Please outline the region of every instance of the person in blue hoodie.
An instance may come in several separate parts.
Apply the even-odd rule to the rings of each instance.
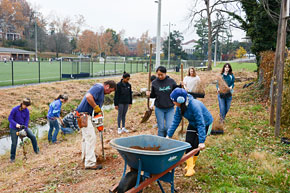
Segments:
[[[23,127],[26,132],[28,138],[30,138],[35,153],[38,154],[39,150],[37,143],[36,137],[28,127],[29,120],[30,118],[29,114],[29,110],[26,108],[31,105],[31,101],[29,98],[25,98],[21,104],[17,106],[12,109],[8,118],[11,138],[12,144],[11,143],[10,161],[11,163],[15,162],[16,150],[17,146],[18,138],[17,132],[21,130]]]
[[[228,94],[224,95],[223,96],[220,92],[219,85],[217,82],[216,86],[218,94],[218,98],[220,113],[220,122],[224,122],[226,115],[228,112],[230,108],[232,99],[232,95],[234,86],[235,78],[233,74],[231,65],[228,63],[226,63],[223,67],[221,73],[222,78],[226,83],[230,89],[230,91]]]
[[[60,119],[61,107],[63,103],[67,102],[68,98],[68,96],[66,95],[60,95],[51,103],[50,103],[48,112],[47,117],[49,123],[50,129],[49,127],[48,138],[49,143],[53,143],[53,144],[57,143],[57,137],[59,130],[60,126],[58,120],[62,123],[62,119]],[[54,133],[53,131],[54,129]]]
[[[167,135],[167,139],[172,137],[180,122],[181,122],[182,116],[186,118],[189,123],[187,128],[186,137],[186,142],[190,143],[192,147],[186,150],[186,154],[187,153],[196,148],[200,147],[200,149],[205,149],[205,144],[206,137],[208,130],[213,122],[213,118],[211,114],[207,109],[204,104],[200,101],[195,99],[182,88],[175,88],[170,95],[170,97],[174,104],[177,105],[172,124],[168,130]],[[195,169],[194,171],[195,163],[199,154],[199,152],[194,155],[194,156],[190,158],[186,161],[187,165],[185,169],[187,170],[185,176],[191,176],[195,174]]]

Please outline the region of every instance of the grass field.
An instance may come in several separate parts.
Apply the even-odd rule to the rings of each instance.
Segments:
[[[121,74],[125,71],[129,73],[143,72],[147,72],[147,63],[134,61],[125,63],[106,63],[106,64],[94,62],[81,62],[83,63],[75,62],[67,62],[63,61],[61,65],[60,61],[48,62],[40,62],[40,64],[37,62],[13,62],[13,82],[12,79],[12,63],[10,62],[5,63],[0,61],[0,86],[7,86],[14,85],[35,83],[55,81],[61,80],[65,80],[65,78],[61,78],[61,74],[78,74],[81,72],[89,73],[91,77],[104,76],[108,75]],[[234,71],[244,69],[247,71],[253,71],[257,69],[256,63],[231,63]],[[165,66],[169,69],[173,69],[176,64],[172,64],[168,67],[166,62]],[[222,62],[215,67],[212,68],[216,69],[222,68],[223,64]]]
[[[253,71],[257,70],[257,64],[255,63],[243,63],[234,62],[230,63],[233,69],[233,72],[243,70],[251,72],[255,72]],[[213,67],[213,69],[219,69],[219,68],[221,69],[225,63],[223,62],[219,62],[221,63],[218,63],[216,67]]]
[[[125,71],[129,73],[143,72],[147,72],[146,63],[142,62],[118,63],[106,63],[106,64],[94,62],[93,63],[89,62],[76,63],[72,62],[62,62],[62,64],[58,61],[53,62],[40,62],[40,64],[37,62],[13,62],[13,85],[24,84],[44,82],[62,80],[61,74],[78,74],[81,72],[89,73],[91,77],[119,74],[123,73]],[[12,63],[10,62],[5,63],[0,61],[0,86],[7,86],[12,85]]]

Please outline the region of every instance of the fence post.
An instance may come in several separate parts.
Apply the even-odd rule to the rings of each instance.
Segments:
[[[77,62],[77,74],[79,74],[79,62]]]
[[[14,63],[15,62],[11,61],[12,73],[12,87],[14,84]]]
[[[92,68],[91,66],[92,70],[92,77],[94,77],[93,62],[93,59],[91,62]]]
[[[40,67],[40,61],[38,61],[38,65],[39,77],[39,84],[41,82],[40,73],[41,72]]]
[[[124,68],[123,73],[125,71],[126,67],[126,62],[124,60]]]
[[[114,70],[116,76],[116,60],[114,64]]]
[[[137,60],[136,72],[137,74],[138,72],[138,64],[139,64]]]
[[[131,61],[130,68],[130,72],[132,75],[132,62],[134,61]]]
[[[60,61],[60,82],[62,79],[62,58]]]
[[[106,59],[104,62],[104,77],[105,75],[105,69]]]

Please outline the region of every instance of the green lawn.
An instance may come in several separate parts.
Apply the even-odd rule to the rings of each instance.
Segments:
[[[38,62],[13,62],[13,73],[14,71],[13,81],[14,85],[21,84],[28,84],[33,83],[54,81],[63,80],[61,77],[61,71],[63,75],[64,74],[78,74],[82,72],[90,73],[91,78],[92,77],[108,75],[121,74],[125,71],[129,73],[143,72],[147,72],[146,63],[142,62],[135,61],[131,61],[124,63],[119,62],[113,63],[114,62],[104,64],[95,62],[84,62],[80,63],[74,62],[62,62],[62,67],[60,68],[60,61],[55,61],[50,63],[48,62],[40,62],[40,70]],[[12,85],[12,66],[11,62],[3,63],[5,62],[0,62],[0,86],[7,86]],[[231,63],[234,71],[244,69],[248,71],[253,71],[257,69],[256,63]],[[172,64],[168,67],[166,62],[162,63],[165,67],[173,69],[177,64]],[[224,63],[220,63],[212,69],[221,69]],[[194,61],[190,61],[189,65],[193,65],[199,64],[198,62],[195,64]]]
[[[257,64],[255,63],[242,63],[232,62],[230,63],[233,69],[233,71],[245,70],[248,71],[252,72],[256,70],[257,70]],[[213,69],[221,69],[225,63],[223,62],[221,62],[217,64],[218,65],[214,67],[213,65]]]
[[[62,62],[62,68],[59,61],[50,62],[40,62],[40,69],[38,62],[13,62],[13,69],[14,75],[13,77],[14,85],[53,81],[61,80],[61,76],[60,69],[63,74],[77,74],[83,72],[90,73],[90,76],[100,76],[117,74],[121,74],[125,71],[129,73],[144,72],[148,71],[144,62],[140,62],[118,63],[106,63],[106,64],[94,62],[93,63],[89,62],[76,63],[70,62]],[[12,85],[12,66],[11,62],[3,63],[5,62],[0,62],[0,86],[5,86]]]

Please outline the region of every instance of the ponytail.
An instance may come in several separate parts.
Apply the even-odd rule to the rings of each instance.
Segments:
[[[130,74],[125,71],[123,73],[123,77],[122,75],[123,79],[130,77]]]
[[[181,111],[181,114],[183,117],[187,109],[186,103],[184,102],[185,103],[181,103],[180,107]]]

